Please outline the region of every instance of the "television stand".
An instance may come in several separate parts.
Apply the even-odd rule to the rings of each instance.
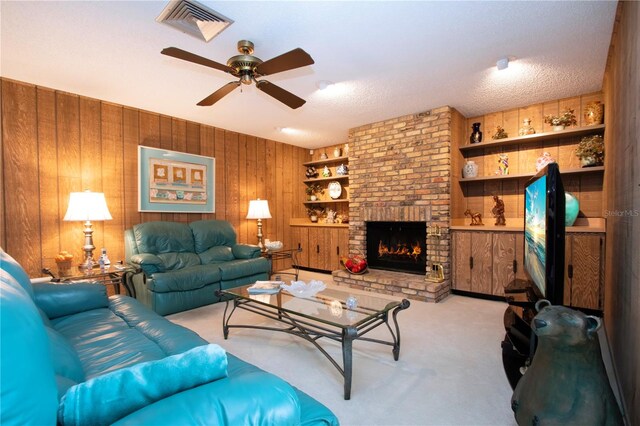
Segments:
[[[509,305],[504,314],[505,339],[501,342],[503,366],[510,384],[514,388],[522,376],[522,369],[527,366],[535,350],[536,339],[530,325],[533,318],[536,314],[535,304],[539,299],[533,289],[533,283],[527,280],[517,279],[505,287],[505,298]]]

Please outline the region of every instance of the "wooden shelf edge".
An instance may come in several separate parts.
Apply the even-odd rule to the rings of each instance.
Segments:
[[[521,136],[489,141],[471,145],[466,145],[459,147],[460,152],[482,149],[488,147],[492,148],[500,146],[524,144],[529,143],[533,143],[551,139],[572,136],[577,136],[605,129],[604,123],[599,125],[587,126],[572,128],[560,131],[554,131]]]
[[[507,226],[496,226],[491,223],[486,224],[483,226],[472,226],[468,225],[469,219],[452,219],[452,223],[450,230],[455,231],[457,230],[464,231],[507,232],[524,232],[524,218],[517,218],[515,219],[507,219]],[[578,218],[574,224],[574,226],[566,227],[566,233],[606,233],[606,218]],[[493,221],[493,218],[486,219]]]
[[[340,156],[342,157],[335,157],[322,160],[312,161],[303,163],[303,166],[307,167],[310,166],[315,166],[329,164],[343,162],[348,162],[349,157],[345,156]]]
[[[515,174],[505,175],[494,175],[471,178],[460,178],[458,182],[472,182],[476,181],[497,180],[515,179],[524,178],[528,178],[532,177],[536,174],[532,172],[530,173]],[[604,166],[596,166],[592,167],[586,167],[561,171],[561,175],[570,174],[592,173],[604,171]]]
[[[334,224],[326,223],[319,223],[321,222],[315,223],[311,222],[308,218],[291,218],[289,224],[290,226],[309,227],[315,227],[338,228],[348,228],[350,224],[346,223],[332,223]]]
[[[338,175],[340,176],[336,176],[317,178],[309,179],[302,181],[305,183],[312,183],[325,181],[336,180],[345,180],[349,178],[349,175]]]
[[[302,203],[306,205],[319,204],[323,204],[342,203],[347,203],[350,201],[347,199],[338,199],[334,200],[323,200],[309,201],[305,201]]]

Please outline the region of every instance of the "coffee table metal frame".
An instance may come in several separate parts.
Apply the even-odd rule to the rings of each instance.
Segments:
[[[313,344],[334,366],[344,378],[344,399],[349,400],[351,395],[352,373],[352,344],[355,339],[392,346],[392,353],[395,361],[399,360],[400,346],[400,331],[397,319],[397,314],[410,306],[410,302],[405,299],[398,301],[390,300],[384,309],[377,310],[364,307],[355,307],[359,312],[368,311],[365,318],[353,324],[347,325],[329,321],[282,307],[282,291],[276,295],[277,305],[252,299],[246,290],[249,285],[232,289],[217,291],[219,297],[227,299],[223,317],[223,336],[227,340],[230,328],[242,328],[266,330],[288,333],[304,339]],[[243,324],[230,324],[230,320],[236,309],[240,309],[251,312],[281,323],[283,327],[274,327]],[[342,367],[318,342],[322,337],[341,343],[343,363]],[[365,335],[382,324],[386,325],[392,337],[391,341],[370,338]],[[314,297],[320,304],[327,301],[321,292]],[[393,324],[393,329],[389,321],[389,314],[390,310]],[[347,310],[343,300],[342,307]]]

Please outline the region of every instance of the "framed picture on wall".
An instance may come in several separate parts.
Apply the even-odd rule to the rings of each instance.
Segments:
[[[142,212],[187,213],[215,213],[215,158],[150,147],[138,146],[139,201],[138,210]]]

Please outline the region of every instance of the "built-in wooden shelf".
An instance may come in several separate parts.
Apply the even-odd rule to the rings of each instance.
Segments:
[[[326,200],[306,201],[302,203],[306,205],[320,204],[324,204],[343,203],[347,203],[350,201],[347,199],[337,199],[333,200]]]
[[[337,176],[324,177],[309,179],[302,181],[305,183],[312,183],[325,181],[338,180],[348,180],[349,176],[347,175],[335,175]]]
[[[593,133],[597,133],[605,128],[604,124],[588,126],[583,127],[571,128],[560,131],[545,132],[528,135],[488,141],[475,144],[471,144],[459,147],[460,152],[475,150],[479,150],[488,147],[492,148],[511,145],[519,145],[539,142],[551,139],[564,138],[574,136],[580,136]]]
[[[535,175],[534,171],[529,173],[514,174],[504,175],[496,175],[482,176],[471,178],[460,178],[459,181],[462,182],[487,181],[488,180],[502,180],[511,179],[528,178]],[[561,175],[570,174],[579,174],[600,172],[604,172],[604,166],[596,166],[592,167],[586,167],[574,169],[561,170]]]
[[[316,223],[312,222],[307,218],[290,218],[290,226],[318,227],[331,228],[348,228],[349,224],[347,223],[322,223],[320,218],[320,221]]]
[[[459,230],[469,231],[502,232],[524,232],[524,218],[507,219],[507,226],[494,226],[495,218],[491,217],[488,218],[483,218],[483,222],[488,222],[481,226],[473,226],[469,225],[470,219],[466,218],[464,219],[458,218],[452,219],[452,225],[449,229],[454,231]],[[604,233],[606,230],[606,219],[602,218],[578,218],[573,226],[564,228],[566,233]]]
[[[344,162],[348,162],[348,157],[346,156],[342,156],[340,157],[336,157],[319,160],[307,162],[303,163],[303,166],[317,166],[322,165],[339,163]]]

